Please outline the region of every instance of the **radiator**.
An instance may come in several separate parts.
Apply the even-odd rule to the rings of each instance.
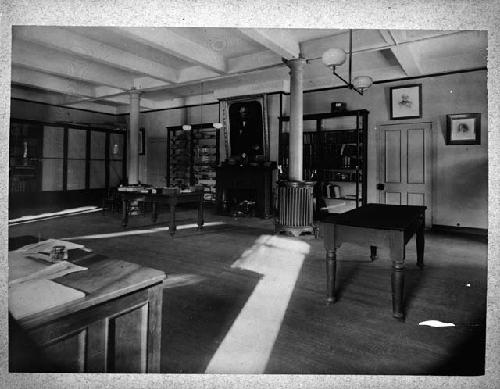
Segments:
[[[304,232],[315,232],[313,205],[313,192],[314,182],[304,181],[279,181],[278,196],[279,214],[275,228],[277,233],[283,231],[291,233],[296,236]]]

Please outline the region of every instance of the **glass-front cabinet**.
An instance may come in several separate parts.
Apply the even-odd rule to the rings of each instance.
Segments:
[[[315,193],[316,205],[316,210],[332,213],[341,213],[366,203],[367,141],[367,132],[368,110],[354,110],[332,113],[307,114],[303,116],[303,179],[316,181]],[[289,116],[282,116],[280,120],[280,151],[279,160],[280,170],[283,178],[288,177],[289,133]]]

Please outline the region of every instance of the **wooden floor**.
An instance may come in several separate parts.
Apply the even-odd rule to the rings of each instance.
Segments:
[[[379,250],[379,259],[371,263],[368,247],[346,246],[339,251],[339,301],[330,306],[325,305],[325,264],[322,240],[309,236],[295,239],[281,236],[292,247],[296,239],[309,246],[289,300],[276,338],[262,373],[290,374],[479,375],[484,373],[487,267],[487,244],[477,239],[432,233],[426,234],[425,267],[421,272],[416,266],[415,241],[407,245],[406,294],[406,323],[400,323],[391,317],[390,264],[383,249]],[[168,214],[162,213],[154,226],[149,217],[131,217],[126,230],[120,226],[120,215],[95,213],[59,218],[9,227],[9,237],[38,236],[49,238],[71,238],[98,253],[163,270],[169,277],[164,292],[161,371],[165,373],[204,373],[234,323],[245,309],[250,297],[263,276],[255,272],[230,266],[251,248],[256,248],[259,238],[273,235],[272,221],[253,218],[219,217],[208,209],[206,217],[207,226],[201,231],[189,227],[178,231],[172,239],[165,229],[153,230],[168,225]],[[195,223],[196,210],[180,211],[177,218],[179,226]],[[438,328],[419,326],[420,322],[431,319],[454,323],[456,327]],[[263,318],[254,316],[255,326],[259,326]],[[119,235],[128,230],[129,235]],[[221,222],[213,226],[209,222]],[[266,261],[274,261],[271,255]]]

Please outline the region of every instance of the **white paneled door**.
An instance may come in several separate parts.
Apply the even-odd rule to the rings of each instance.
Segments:
[[[432,213],[431,162],[431,123],[417,123],[413,124],[381,125],[379,135],[379,190],[379,202],[384,204],[405,205],[427,205],[426,216],[426,226],[430,227],[432,223],[431,218]]]
[[[167,164],[167,138],[148,138],[147,151],[147,183],[156,187],[163,187],[167,186],[166,180]]]

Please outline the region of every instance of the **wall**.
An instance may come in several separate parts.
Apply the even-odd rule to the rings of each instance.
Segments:
[[[56,122],[61,121],[79,123],[108,124],[121,123],[126,123],[125,116],[119,116],[96,113],[85,111],[60,107],[37,103],[28,102],[20,100],[11,99],[11,118],[34,120],[49,122]]]
[[[488,225],[487,211],[488,205],[488,178],[487,167],[488,163],[487,90],[486,70],[374,85],[362,96],[345,89],[338,89],[304,94],[304,113],[329,112],[331,101],[345,101],[349,109],[367,109],[371,112],[369,116],[368,183],[368,202],[377,202],[378,162],[377,149],[378,127],[382,124],[415,122],[417,120],[389,120],[389,88],[396,85],[415,84],[422,84],[423,117],[417,121],[432,123],[434,164],[433,175],[433,224],[441,225],[480,228],[486,229]],[[445,145],[446,115],[456,113],[481,113],[481,145],[457,146]]]
[[[36,103],[13,99],[11,99],[11,118],[40,121],[49,123],[68,122],[82,125],[89,124],[113,126],[122,127],[127,127],[127,117],[103,114]],[[44,126],[43,152],[41,185],[42,191],[63,191],[63,125],[55,124]],[[86,134],[87,130],[69,128],[68,145],[67,190],[85,190],[85,174],[86,170],[85,157]],[[104,187],[104,133],[96,131],[91,131],[92,136],[90,169],[91,172],[89,186],[92,189]],[[113,168],[110,173],[110,185],[116,185],[121,176],[121,162],[111,162]],[[101,150],[100,155],[96,155],[97,150]]]
[[[433,173],[433,224],[479,228],[487,228],[488,193],[487,189],[488,177],[487,170],[488,160],[487,131],[487,87],[486,70],[373,85],[362,97],[346,89],[338,89],[304,93],[304,113],[329,112],[331,101],[345,101],[349,109],[366,109],[370,111],[369,119],[368,180],[368,201],[377,202],[378,163],[377,150],[378,126],[384,124],[413,122],[409,120],[389,121],[389,87],[399,85],[421,83],[423,96],[423,116],[419,121],[432,123],[433,139],[434,166]],[[65,121],[97,123],[126,123],[128,119],[127,115],[115,116],[93,113],[13,100],[11,107],[11,117],[45,121]],[[203,105],[203,120],[199,106],[182,109],[174,109],[140,114],[140,126],[146,128],[146,138],[155,137],[166,137],[166,126],[175,126],[187,123],[212,122],[219,121],[219,106],[215,105]],[[446,114],[481,112],[481,144],[469,146],[445,146]],[[278,124],[280,94],[268,95],[268,116],[270,132],[270,152],[271,160],[277,161],[278,151]],[[146,156],[140,156],[140,178],[143,182],[147,176],[146,163]],[[289,96],[283,95],[283,114],[289,114]],[[220,146],[224,147],[223,138]]]

